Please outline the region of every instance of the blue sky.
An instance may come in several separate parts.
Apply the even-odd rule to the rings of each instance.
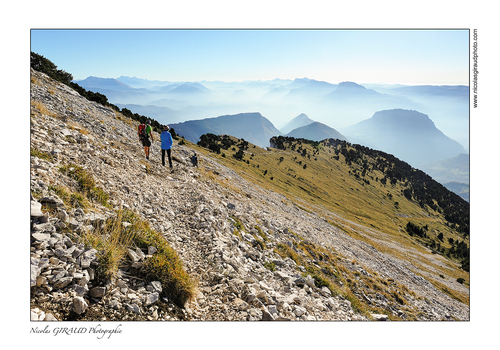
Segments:
[[[344,81],[354,81],[358,83],[386,83],[447,85],[469,85],[469,30],[463,30],[42,30],[31,29],[31,50],[48,58],[60,68],[71,73],[76,80],[92,76],[107,78],[116,78],[122,75],[131,76],[152,80],[185,81],[219,80],[230,81],[307,78],[337,83]]]

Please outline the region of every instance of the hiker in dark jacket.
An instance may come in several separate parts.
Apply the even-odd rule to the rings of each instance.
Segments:
[[[151,141],[155,141],[152,132],[151,123],[148,119],[145,124],[141,124],[138,129],[138,135],[142,144],[143,144],[146,157],[149,160]],[[149,136],[151,136],[151,140],[149,140]],[[144,129],[144,132],[141,131]]]
[[[165,151],[167,154],[170,168],[172,168],[171,148],[173,143],[173,140],[171,135],[169,131],[169,126],[163,126],[163,131],[160,136],[161,138],[161,143],[162,163],[164,167],[165,165]]]
[[[191,162],[193,165],[193,167],[198,167],[198,160],[196,152],[194,152],[193,156],[191,158]]]

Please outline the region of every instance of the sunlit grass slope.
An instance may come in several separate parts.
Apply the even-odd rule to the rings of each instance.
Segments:
[[[367,242],[380,251],[408,261],[424,270],[442,271],[454,279],[463,278],[467,286],[469,282],[469,274],[459,267],[462,260],[449,253],[456,248],[456,243],[460,241],[469,246],[468,235],[458,232],[457,225],[451,224],[446,220],[441,207],[435,205],[436,200],[429,201],[431,206],[423,204],[413,197],[409,199],[403,192],[412,185],[406,181],[392,181],[387,176],[387,169],[381,171],[374,165],[381,160],[369,155],[364,155],[355,161],[351,161],[339,151],[340,145],[326,141],[318,143],[301,142],[300,140],[291,141],[285,145],[286,150],[273,148],[263,149],[233,137],[227,137],[225,141],[217,143],[224,148],[210,150],[190,143],[189,146],[197,149],[238,172],[241,176],[265,188],[282,194],[304,210],[315,212],[327,219],[329,223],[339,228],[352,237]],[[410,235],[406,229],[409,222],[422,229],[426,236]],[[417,254],[407,254],[405,248],[410,248]],[[347,154],[353,147],[347,143]],[[436,264],[434,257],[442,257]],[[394,249],[395,244],[403,249]],[[432,256],[428,259],[422,256]]]

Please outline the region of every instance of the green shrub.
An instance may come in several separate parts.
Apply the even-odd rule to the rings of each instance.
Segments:
[[[321,288],[325,286],[330,289],[330,282],[325,278],[319,274],[315,274],[311,277],[315,280],[315,284],[317,288]]]
[[[241,222],[236,216],[230,215],[230,217],[232,220],[234,226],[237,230],[242,231],[246,231],[244,226]]]
[[[426,237],[426,233],[424,228],[419,227],[419,226],[414,224],[410,221],[409,221],[406,226],[406,230],[410,236],[416,235],[420,237]]]
[[[262,237],[262,238],[264,242],[268,241],[268,239],[266,235],[259,226],[258,227],[257,225],[253,227],[257,230],[259,236]]]
[[[107,219],[103,225],[91,231],[84,232],[80,237],[86,246],[90,246],[98,251],[97,255],[98,261],[98,265],[96,269],[96,281],[100,284],[104,284],[116,275],[120,266],[127,255],[127,250],[132,244],[135,233],[134,229],[129,229],[123,226],[123,212],[118,212],[116,216]]]
[[[271,271],[275,271],[276,267],[275,263],[271,262],[265,262],[264,261],[263,266]]]
[[[238,160],[242,160],[244,156],[244,153],[242,149],[239,149],[234,155],[233,153],[233,157]]]
[[[299,254],[296,253],[293,249],[286,245],[279,243],[275,251],[283,258],[289,257],[290,258],[298,265],[303,265],[303,263],[302,259]]]
[[[41,151],[35,148],[31,147],[30,150],[30,155],[35,157],[49,161],[51,161],[53,160],[53,156],[50,154],[46,152]]]

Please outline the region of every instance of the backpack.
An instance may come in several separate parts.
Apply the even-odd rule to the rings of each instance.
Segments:
[[[142,137],[146,136],[146,125],[144,124],[140,124],[138,128],[138,132],[140,137]]]

